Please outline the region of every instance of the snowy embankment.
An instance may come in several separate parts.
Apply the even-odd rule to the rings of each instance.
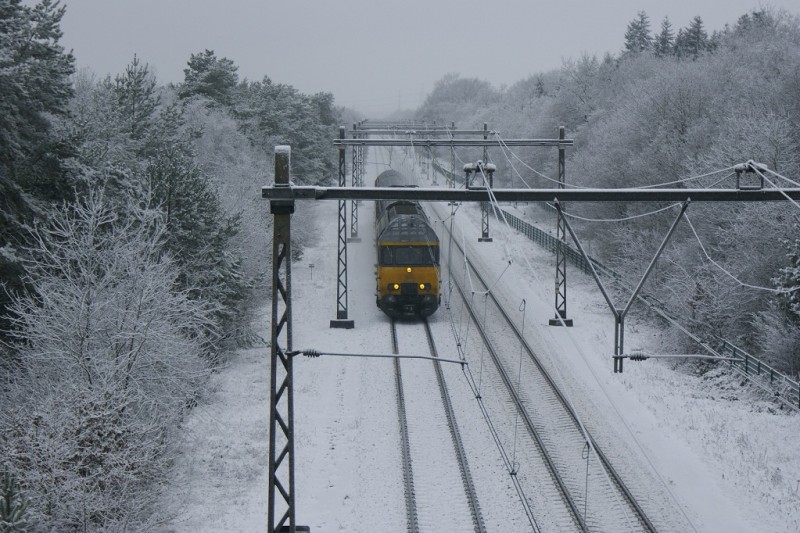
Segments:
[[[800,526],[800,416],[775,413],[773,405],[753,398],[731,378],[687,375],[662,362],[627,363],[624,374],[612,373],[613,320],[591,278],[570,271],[568,305],[574,328],[555,328],[545,325],[552,316],[552,258],[518,235],[505,239],[506,230],[493,222],[494,242],[472,247],[478,260],[501,278],[496,289],[514,306],[524,297],[528,307],[527,336],[543,350],[574,402],[593,422],[623,440],[635,466],[647,469],[647,478],[661,478],[674,499],[697,531],[797,531]],[[406,529],[402,482],[400,473],[393,377],[388,360],[325,357],[295,360],[296,463],[297,519],[315,531],[402,531]],[[184,424],[184,451],[171,476],[172,484],[165,492],[165,512],[173,518],[167,531],[264,531],[266,524],[268,421],[268,348],[241,350],[210,381],[207,394]],[[336,202],[321,202],[318,213],[319,243],[293,264],[294,347],[356,353],[391,353],[387,322],[374,305],[373,249],[365,227],[372,224],[370,205],[362,207],[362,242],[349,245],[349,312],[356,326],[353,330],[329,329],[336,307]],[[525,516],[497,518],[520,510],[492,443],[476,448],[479,435],[468,450],[471,463],[483,470],[484,480],[496,476],[497,489],[491,489],[490,501],[481,502],[489,530],[525,530]],[[626,347],[648,349],[659,331],[637,318],[635,308],[626,327]],[[457,220],[469,238],[477,241],[479,222],[477,206],[461,206]],[[466,388],[454,371],[447,376],[450,389]],[[459,412],[475,411],[470,420],[479,420],[474,402],[464,401]],[[269,316],[260,319],[262,336],[269,336]],[[295,218],[309,212],[300,201]],[[441,357],[456,357],[440,349]],[[510,258],[512,266],[500,276]]]

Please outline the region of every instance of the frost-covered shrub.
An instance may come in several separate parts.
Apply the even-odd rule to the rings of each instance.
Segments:
[[[57,212],[48,226],[35,229],[26,261],[27,281],[37,292],[15,296],[11,309],[11,347],[20,365],[15,380],[6,382],[1,393],[5,412],[0,425],[0,448],[30,493],[33,518],[47,530],[98,530],[138,528],[153,518],[147,512],[156,495],[154,489],[172,459],[169,437],[205,375],[203,352],[205,331],[211,324],[208,309],[175,289],[177,272],[169,257],[162,252],[163,227],[159,214],[130,205],[124,218],[108,207],[101,192],[93,192],[87,198]]]

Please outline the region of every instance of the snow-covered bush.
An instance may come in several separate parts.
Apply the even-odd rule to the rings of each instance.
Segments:
[[[63,530],[71,529],[96,530],[134,528],[154,519],[148,515],[149,503],[155,499],[154,487],[171,461],[170,435],[204,378],[203,340],[211,323],[208,309],[175,289],[177,272],[170,258],[163,253],[163,225],[159,213],[130,205],[124,218],[108,207],[101,191],[96,191],[57,212],[48,226],[35,228],[26,266],[28,284],[37,290],[33,293],[16,295],[11,306],[11,346],[21,366],[14,379],[3,384],[2,398],[5,411],[0,432],[4,457],[21,476],[20,482],[29,491],[32,517],[46,529]]]

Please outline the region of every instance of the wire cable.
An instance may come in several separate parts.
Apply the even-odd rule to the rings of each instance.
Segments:
[[[511,160],[507,155],[506,151],[512,155],[516,159],[526,168],[542,178],[555,183],[561,183],[556,179],[554,179],[538,171],[523,161],[507,144],[500,136],[498,132],[494,132],[498,139],[501,150],[511,166],[517,175],[525,184],[527,188],[531,188],[529,184],[524,180],[519,172],[517,172]],[[574,188],[578,188],[578,186],[567,184],[568,187]]]
[[[788,182],[796,187],[800,187],[800,183],[797,182],[778,173],[768,168],[765,171],[776,177],[780,179],[782,179]]]
[[[800,287],[800,286],[784,289],[778,289],[754,285],[746,283],[742,281],[712,258],[708,253],[699,236],[694,226],[686,213],[683,214],[706,259],[710,262],[726,275],[732,279],[738,284],[743,287],[768,292],[774,294],[788,294],[797,291]]]
[[[696,532],[696,528],[661,474],[657,469],[633,430],[628,424],[594,370],[589,363],[588,357],[568,328],[564,328],[567,333],[567,338],[582,359],[619,419],[626,429],[654,473],[660,480],[664,488],[669,494],[687,521]],[[523,253],[522,255],[526,266],[534,278],[535,282],[543,286],[544,284],[527,255]],[[592,444],[584,423],[578,417],[578,425],[591,449],[592,454],[600,461],[599,455]],[[505,232],[506,239],[513,233],[503,211],[499,210],[500,216],[497,217],[503,221],[509,231]],[[566,381],[559,367],[555,366],[556,375],[563,388]],[[577,414],[569,395],[565,393],[565,400],[572,410]],[[607,483],[611,483],[608,472],[603,469]],[[629,515],[625,513],[626,519],[630,528],[632,528]],[[624,509],[618,495],[616,495],[620,509]],[[558,311],[553,305],[556,315],[560,318]],[[489,196],[493,197],[490,189]],[[552,359],[553,354],[549,354]]]
[[[789,196],[783,189],[778,187],[776,184],[771,181],[757,168],[754,168],[755,172],[763,179],[779,192],[783,196],[793,204],[800,209],[800,204]]]
[[[640,218],[651,216],[671,209],[682,204],[680,203],[675,203],[660,209],[636,215],[632,215],[628,217],[616,219],[596,219],[584,217],[562,210],[562,215],[570,218],[590,222],[601,222],[605,223],[618,222],[623,222]],[[556,207],[551,203],[545,204],[552,209],[556,211]]]
[[[668,182],[643,186],[639,188],[648,189],[662,187],[669,185],[685,184],[686,183],[724,172],[732,171],[735,167],[728,167],[726,168],[712,171],[705,174],[700,175],[696,176],[692,176]],[[727,177],[733,174],[729,174]]]

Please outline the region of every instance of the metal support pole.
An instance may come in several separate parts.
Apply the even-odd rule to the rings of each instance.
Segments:
[[[482,233],[478,240],[480,242],[492,242],[493,240],[489,235],[489,202],[481,202],[481,204]]]
[[[455,188],[455,179],[456,173],[455,158],[455,147],[451,145],[451,174],[448,178],[448,188]],[[453,134],[452,129],[449,135],[450,139],[454,138]],[[455,125],[453,121],[451,124],[453,130]]]
[[[296,525],[295,511],[293,394],[291,288],[291,250],[290,227],[291,215],[294,210],[294,200],[272,200],[269,205],[274,218],[272,256],[273,260],[270,374],[270,397],[268,527],[270,533],[278,531],[310,531],[307,527]],[[290,146],[276,146],[275,151],[275,185],[288,187],[290,180]]]
[[[428,162],[426,167],[428,179],[431,180],[433,185],[438,185],[437,174],[433,167],[433,164],[436,158],[435,158],[433,153],[432,148],[428,147]]]
[[[339,328],[350,329],[354,327],[354,321],[348,319],[347,261],[347,219],[346,200],[341,199],[338,206],[338,239],[337,272],[337,318],[330,321],[330,328]],[[339,187],[346,187],[346,153],[344,145],[339,145]],[[339,127],[339,138],[343,140],[345,136],[345,127]]]
[[[489,202],[481,202],[481,222],[482,232],[479,242],[492,242],[489,232]],[[488,147],[484,144],[483,151],[483,165],[485,166],[488,162]],[[483,128],[484,134],[483,136],[484,140],[488,140],[488,124],[484,123]],[[491,183],[488,179],[485,187],[491,188]],[[485,173],[483,173],[482,169],[477,169],[481,171],[485,178]]]
[[[688,198],[683,203],[680,211],[658,249],[641,279],[624,308],[620,310],[615,306],[600,279],[591,260],[578,239],[577,236],[565,217],[562,219],[580,252],[589,266],[592,274],[606,301],[614,314],[615,320],[614,373],[622,372],[622,368],[624,349],[624,319],[653,269],[657,261],[677,227],[690,203]],[[560,211],[562,207],[557,198],[553,205]]]
[[[557,237],[558,243],[556,247],[555,301],[555,317],[548,322],[550,326],[559,326],[563,325],[569,327],[573,326],[573,320],[567,317],[567,300],[566,251],[566,231],[563,212],[564,207],[563,202],[557,212]],[[558,189],[565,189],[565,147],[559,144],[558,151]],[[559,129],[559,140],[565,139],[565,129],[562,125]]]
[[[615,337],[614,360],[614,373],[622,373],[624,357],[622,358],[624,342],[624,323],[625,315],[620,309],[614,309],[615,327]]]
[[[361,240],[358,236],[358,202],[354,198],[351,202],[351,221],[350,242],[360,242]],[[359,160],[359,152],[362,147],[359,145],[354,145],[352,151],[352,178],[351,182],[353,187],[356,187],[360,186],[359,179],[360,165]],[[359,136],[357,129],[357,124],[353,123],[353,138],[357,139]]]
[[[488,163],[488,149],[486,145],[484,145],[483,150],[483,159],[484,163]],[[484,140],[488,140],[488,124],[484,122],[483,129],[484,133],[483,136]]]
[[[638,295],[647,279],[654,268],[657,261],[677,227],[677,226],[684,214],[690,203],[689,199],[683,202],[680,212],[674,221],[667,234],[664,238],[656,253],[650,263],[636,288],[634,290],[628,302],[622,312],[624,316],[630,309],[635,299]]]
[[[365,146],[358,146],[358,171],[357,175],[358,179],[358,186],[363,187],[364,180],[365,166]],[[359,205],[361,205],[362,201],[358,201]]]

